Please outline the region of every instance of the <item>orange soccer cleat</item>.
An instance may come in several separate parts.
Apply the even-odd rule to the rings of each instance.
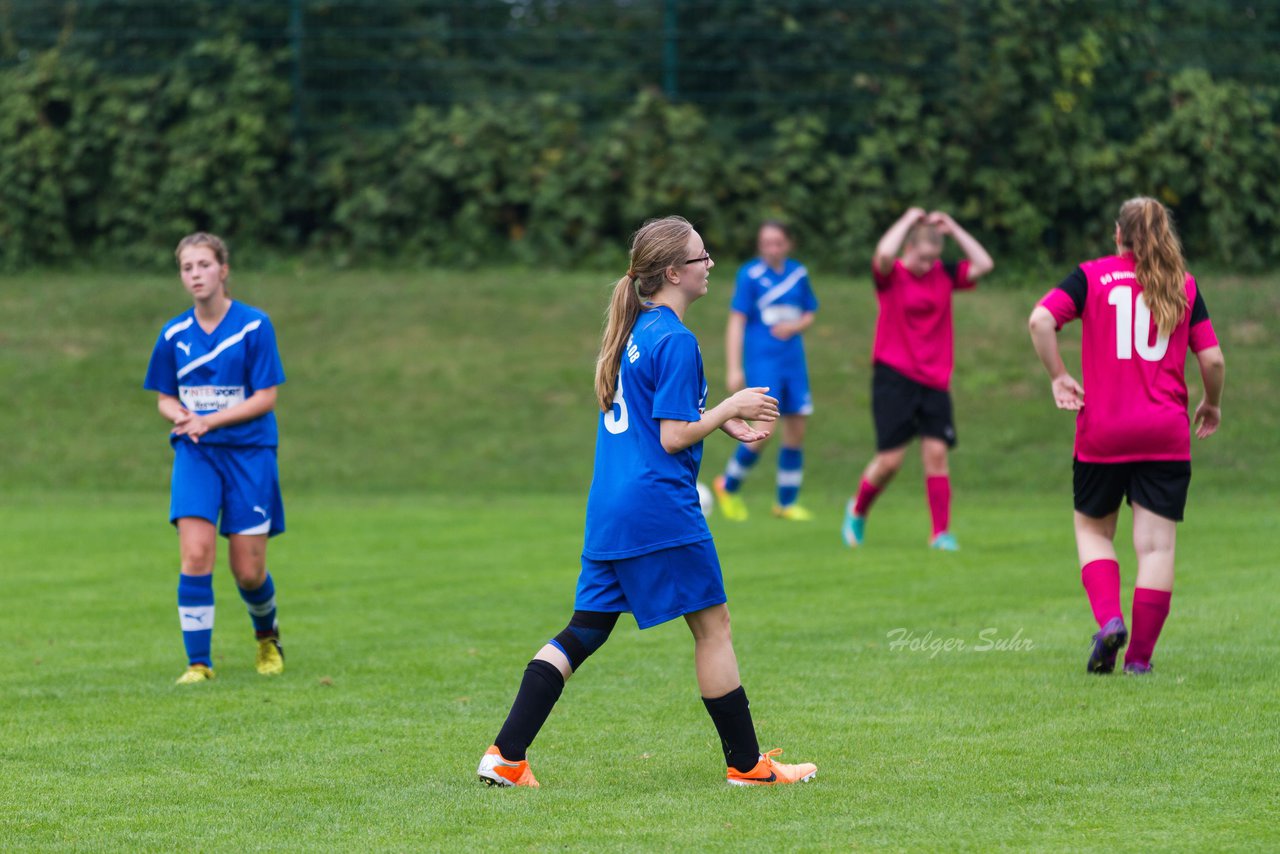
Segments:
[[[781,748],[776,748],[761,755],[759,761],[750,772],[742,772],[731,766],[727,769],[727,782],[731,785],[743,786],[784,784],[809,781],[816,776],[817,768],[813,763],[787,764],[773,761],[773,757],[779,755],[783,752]]]
[[[490,786],[513,787],[520,786],[538,788],[540,785],[532,773],[528,761],[510,762],[501,755],[498,747],[494,745],[488,749],[482,759],[477,771],[479,779]]]

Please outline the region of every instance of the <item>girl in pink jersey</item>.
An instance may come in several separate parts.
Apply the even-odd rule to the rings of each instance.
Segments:
[[[1113,540],[1122,497],[1132,505],[1137,574],[1132,607],[1132,640],[1125,656],[1124,673],[1149,674],[1153,650],[1169,611],[1174,574],[1176,523],[1182,520],[1191,473],[1187,388],[1184,369],[1188,349],[1196,355],[1205,392],[1193,418],[1197,436],[1204,440],[1218,429],[1225,363],[1197,283],[1186,270],[1181,247],[1163,204],[1151,198],[1133,198],[1121,206],[1115,232],[1116,254],[1083,263],[1036,305],[1029,322],[1033,345],[1052,379],[1052,390],[1057,408],[1078,412],[1074,450],[1074,522],[1082,581],[1098,625],[1086,672],[1113,673],[1117,654],[1130,636],[1121,611],[1119,566]],[[1056,331],[1075,318],[1082,320],[1082,386],[1066,370],[1057,345]]]
[[[949,386],[953,363],[952,293],[974,287],[977,280],[994,269],[993,261],[982,245],[944,212],[911,208],[888,229],[877,245],[872,266],[879,308],[873,355],[873,412],[878,451],[863,473],[858,492],[848,502],[842,530],[843,539],[850,548],[862,544],[866,517],[874,501],[901,467],[909,441],[919,434],[932,524],[931,547],[952,552],[959,548],[949,529],[950,499],[948,452],[956,443]],[[946,236],[953,237],[967,258],[953,265],[939,260]]]

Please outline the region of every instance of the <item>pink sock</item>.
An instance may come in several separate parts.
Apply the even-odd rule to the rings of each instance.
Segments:
[[[882,488],[873,485],[865,478],[861,480],[858,492],[855,501],[854,510],[855,515],[864,516],[868,513],[873,503],[882,490]]]
[[[1110,619],[1123,616],[1120,601],[1121,586],[1119,565],[1117,561],[1108,559],[1093,560],[1081,569],[1081,579],[1089,600],[1097,624],[1101,629]]]
[[[948,530],[949,524],[949,513],[951,493],[950,489],[949,475],[926,477],[926,489],[932,521],[934,537]]]
[[[1125,664],[1149,664],[1156,644],[1170,609],[1171,592],[1147,588],[1135,588],[1133,596],[1131,638],[1125,656]]]

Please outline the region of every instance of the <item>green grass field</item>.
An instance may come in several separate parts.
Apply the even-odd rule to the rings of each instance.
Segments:
[[[927,511],[915,461],[875,509],[867,549],[851,554],[837,542],[841,500],[871,449],[867,365],[874,305],[866,279],[816,277],[823,314],[809,341],[818,411],[812,427],[806,500],[819,516],[809,527],[768,520],[772,460],[748,487],[752,523],[713,522],[733,609],[737,650],[763,743],[821,767],[814,783],[781,791],[725,787],[714,731],[697,697],[688,631],[677,622],[640,634],[628,618],[573,681],[531,752],[541,791],[492,791],[475,782],[474,767],[502,721],[529,654],[565,624],[571,605],[594,429],[590,375],[607,274],[299,272],[237,276],[236,295],[272,311],[290,378],[279,404],[289,532],[271,545],[290,667],[271,681],[254,674],[248,622],[225,568],[217,575],[216,683],[183,690],[171,685],[183,663],[173,604],[177,544],[165,520],[169,451],[141,375],[159,325],[185,305],[176,278],[49,275],[0,279],[0,382],[9,397],[0,417],[0,848],[26,850],[737,850],[748,846],[820,850],[1266,849],[1280,845],[1275,796],[1280,720],[1270,578],[1276,555],[1277,343],[1263,332],[1280,321],[1276,280],[1205,277],[1206,296],[1229,361],[1223,431],[1197,448],[1189,516],[1180,533],[1178,587],[1152,679],[1092,678],[1082,673],[1092,624],[1078,580],[1070,528],[1070,419],[1054,411],[1022,324],[1049,277],[968,294],[957,303],[959,452],[954,456],[956,556],[926,551]],[[691,311],[714,385],[723,375],[720,341],[730,270],[712,274],[718,289]],[[706,468],[718,469],[732,445],[722,436],[708,442]]]

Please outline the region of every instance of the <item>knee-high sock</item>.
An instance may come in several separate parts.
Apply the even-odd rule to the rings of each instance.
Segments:
[[[754,768],[760,757],[759,747],[744,687],[740,687],[719,698],[703,698],[703,702],[718,732],[727,764],[745,773]]]
[[[267,572],[263,585],[253,590],[239,589],[241,597],[246,604],[256,635],[263,637],[274,634],[277,630],[277,611],[275,599],[275,589],[271,574]]]
[[[933,537],[948,530],[951,495],[949,475],[926,477],[926,488],[932,523]]]
[[[752,468],[759,459],[760,455],[754,452],[747,445],[739,445],[735,453],[726,464],[724,476],[724,486],[726,491],[732,493],[738,491]]]
[[[803,451],[799,448],[782,447],[779,452],[777,476],[777,494],[778,504],[783,507],[788,507],[797,501],[803,479]]]
[[[214,597],[211,574],[199,576],[180,574],[178,588],[178,609],[183,638],[189,664],[201,664],[211,667],[211,639],[214,622]]]
[[[1170,609],[1171,592],[1145,588],[1135,588],[1132,607],[1132,617],[1131,638],[1125,656],[1125,664],[1149,664],[1156,644]]]
[[[1081,569],[1081,579],[1097,624],[1101,629],[1110,619],[1123,616],[1120,601],[1121,588],[1120,569],[1117,561],[1108,559],[1100,559],[1089,562]]]
[[[877,497],[882,491],[884,487],[877,487],[870,483],[867,479],[863,478],[860,483],[858,492],[854,502],[854,514],[858,516],[866,516]]]
[[[545,661],[534,659],[527,666],[520,688],[509,713],[495,741],[504,759],[517,762],[526,759],[528,748],[545,722],[563,690],[565,682],[558,668]]]

